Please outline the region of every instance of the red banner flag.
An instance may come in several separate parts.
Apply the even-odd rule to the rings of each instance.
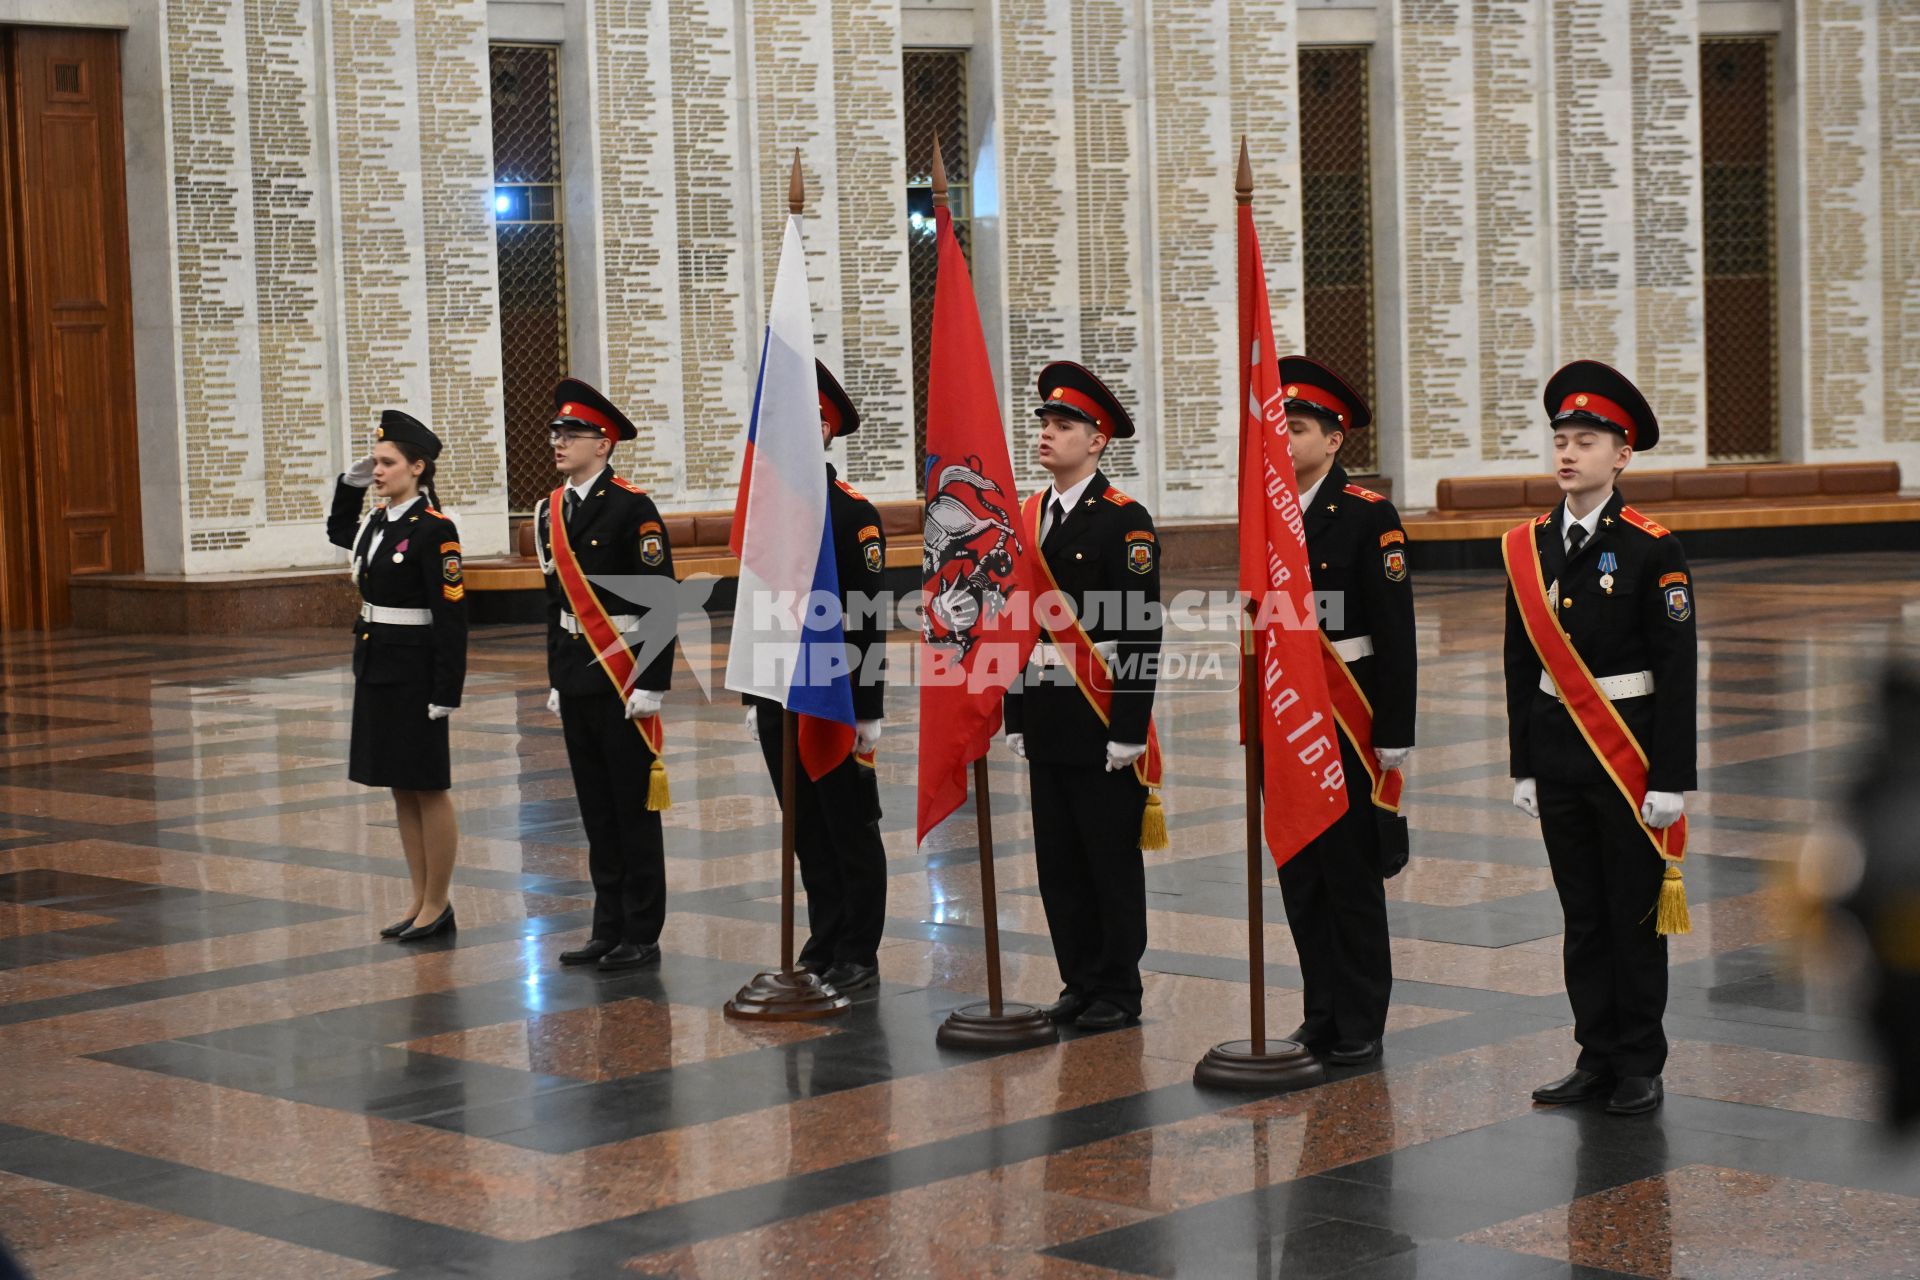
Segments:
[[[1288,446],[1288,430],[1262,261],[1250,204],[1238,208],[1242,431],[1241,435],[1239,585],[1255,607],[1253,638],[1263,764],[1264,832],[1276,866],[1283,865],[1345,813],[1348,801],[1335,718],[1324,667],[1295,471]]]
[[[970,275],[946,206],[935,208],[938,260],[928,372],[923,585],[926,597],[924,662],[920,677],[920,728],[917,828],[919,840],[966,800],[968,766],[984,755],[1001,726],[1003,694],[1024,665],[1037,637],[1027,551],[1017,517],[1017,491]]]

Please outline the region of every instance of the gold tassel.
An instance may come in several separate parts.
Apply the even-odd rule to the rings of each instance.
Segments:
[[[1668,861],[1659,893],[1655,915],[1656,933],[1662,935],[1684,935],[1691,933],[1691,922],[1681,868],[1677,862]]]
[[[1141,850],[1156,850],[1168,848],[1169,842],[1165,811],[1157,791],[1150,789],[1148,795],[1142,821],[1140,837]]]
[[[652,811],[664,810],[670,807],[671,799],[668,776],[662,761],[656,756],[651,764],[646,808]]]

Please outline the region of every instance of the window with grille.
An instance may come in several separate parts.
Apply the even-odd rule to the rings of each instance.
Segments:
[[[1370,179],[1369,48],[1365,46],[1315,46],[1300,49],[1299,83],[1305,344],[1304,353],[1334,369],[1372,405],[1376,399]],[[1377,427],[1347,438],[1339,458],[1349,473],[1368,474],[1378,471]]]
[[[916,469],[924,469],[926,435],[927,375],[937,263],[937,249],[931,183],[932,138],[939,136],[949,189],[949,202],[957,240],[971,265],[970,168],[966,51],[955,49],[908,49],[903,52],[903,116],[906,141],[910,291],[915,411]]]
[[[1774,460],[1779,457],[1778,336],[1773,115],[1774,39],[1767,36],[1701,40],[1701,135],[1704,227],[1707,448],[1710,461]]]
[[[569,371],[563,229],[561,218],[561,134],[557,46],[497,43],[490,46],[496,238],[509,510],[526,514],[553,485],[552,455],[543,428],[551,415],[553,385]]]

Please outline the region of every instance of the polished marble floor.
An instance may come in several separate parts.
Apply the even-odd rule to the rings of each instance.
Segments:
[[[542,639],[531,627],[480,630],[453,739],[462,833],[458,940],[410,951],[372,936],[406,901],[390,800],[346,782],[347,644],[331,632],[194,640],[65,634],[0,643],[0,1231],[36,1277],[836,1276],[1889,1277],[1920,1275],[1920,1161],[1884,1139],[1868,1051],[1842,997],[1803,977],[1780,887],[1793,858],[1821,828],[1872,713],[1868,675],[1887,647],[1920,648],[1920,588],[1904,555],[1699,565],[1705,688],[1691,886],[1695,932],[1674,944],[1667,1107],[1650,1118],[1533,1107],[1527,1092],[1571,1063],[1570,1012],[1560,991],[1558,914],[1536,829],[1508,805],[1494,574],[1429,575],[1418,583],[1424,694],[1409,791],[1415,859],[1389,887],[1397,999],[1384,1063],[1287,1097],[1197,1092],[1188,1076],[1207,1045],[1245,1033],[1242,817],[1231,693],[1201,689],[1162,699],[1173,848],[1150,858],[1151,938],[1143,1026],[984,1060],[935,1048],[944,1012],[983,995],[981,901],[970,810],[913,847],[914,700],[896,689],[880,757],[892,874],[882,988],[834,1021],[774,1027],[728,1023],[719,1008],[741,981],[778,956],[778,812],[733,698],[704,702],[685,669],[668,704],[675,805],[666,818],[672,905],[660,968],[621,975],[560,970],[554,954],[586,936],[589,884],[558,724],[543,710]],[[1022,769],[1000,746],[993,759],[1001,927],[1011,996],[1045,1001],[1057,990],[1033,873]],[[1268,877],[1269,1024],[1282,1031],[1299,1017],[1295,957]]]

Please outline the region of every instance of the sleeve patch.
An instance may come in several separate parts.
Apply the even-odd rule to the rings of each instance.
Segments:
[[[1407,574],[1406,552],[1400,548],[1386,550],[1383,556],[1383,564],[1385,575],[1388,580],[1396,582],[1404,580]]]
[[[1125,541],[1129,543],[1140,541],[1151,543],[1158,541],[1152,530],[1135,530],[1126,534]]]
[[[663,526],[659,522],[650,520],[642,523],[638,528],[638,532],[643,535],[650,532],[664,532]]]
[[[1686,622],[1692,615],[1689,588],[1684,585],[1674,585],[1666,588],[1664,593],[1667,616],[1674,622]]]
[[[456,541],[444,542],[440,545],[440,550],[443,555],[450,554],[457,554],[461,552],[462,548],[460,543]]]
[[[864,542],[870,539],[878,539],[881,531],[877,525],[867,525],[860,528],[856,535],[856,542]]]
[[[1680,584],[1684,585],[1688,583],[1688,575],[1684,572],[1677,571],[1666,574],[1659,579],[1659,587],[1664,588],[1674,584]]]
[[[1407,541],[1403,530],[1395,529],[1380,536],[1380,545],[1383,549],[1397,543],[1403,544]]]
[[[665,551],[665,542],[661,533],[643,533],[639,541],[640,558],[643,564],[651,567],[660,565],[664,561]]]
[[[1126,546],[1126,563],[1129,570],[1137,574],[1146,575],[1154,569],[1155,549],[1153,542],[1135,541]]]
[[[462,580],[462,568],[460,556],[456,553],[443,555],[442,562],[442,576],[447,584],[460,584]]]
[[[1386,501],[1385,496],[1356,484],[1348,483],[1343,490],[1348,495],[1361,498],[1367,501],[1376,503]]]
[[[878,573],[884,571],[884,561],[882,545],[877,537],[872,540],[866,541],[862,547],[864,562],[868,571]]]

